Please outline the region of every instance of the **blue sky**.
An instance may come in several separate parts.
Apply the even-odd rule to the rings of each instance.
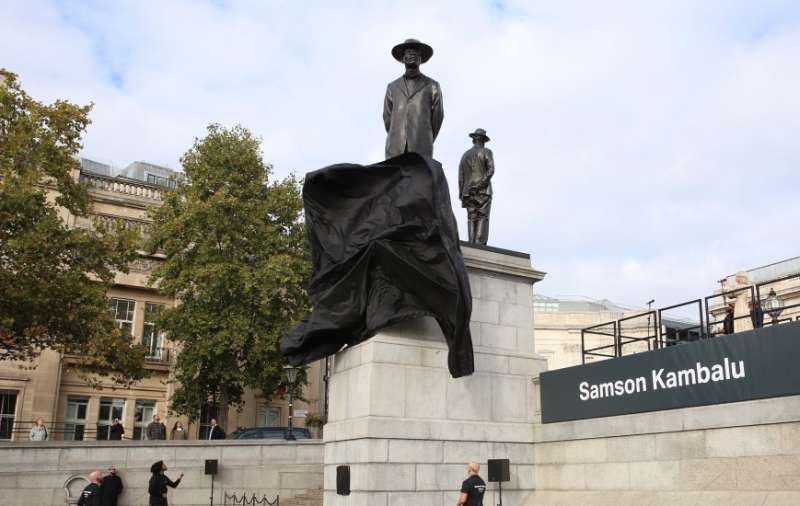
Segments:
[[[585,296],[640,306],[653,297],[662,306],[708,294],[723,275],[798,255],[800,133],[800,3],[787,1],[541,2],[487,1],[402,2],[67,1],[9,0],[0,7],[0,65],[18,73],[27,90],[42,101],[60,98],[95,104],[83,154],[121,166],[139,159],[179,168],[179,157],[210,122],[242,124],[264,138],[264,158],[274,164],[278,175],[307,172],[337,162],[371,163],[382,159],[384,136],[381,114],[385,85],[403,71],[388,53],[393,45],[411,36],[432,44],[436,54],[421,70],[442,83],[446,118],[434,151],[453,184],[460,154],[470,146],[467,134],[480,126],[489,132],[497,166],[490,244],[531,253],[535,267],[549,273],[536,291],[553,296]],[[454,210],[464,233],[466,215],[460,207]]]

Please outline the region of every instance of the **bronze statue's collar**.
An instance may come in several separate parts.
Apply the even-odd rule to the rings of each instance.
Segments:
[[[406,69],[405,74],[404,72],[404,77],[408,79],[415,79],[421,76],[422,74],[420,70],[418,69]]]

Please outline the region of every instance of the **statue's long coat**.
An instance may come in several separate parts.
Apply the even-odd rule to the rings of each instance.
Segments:
[[[386,159],[408,152],[414,152],[433,158],[433,144],[439,132],[443,119],[442,93],[438,82],[421,73],[417,78],[407,78],[403,76],[388,84],[384,104],[383,117],[387,133],[386,150]]]

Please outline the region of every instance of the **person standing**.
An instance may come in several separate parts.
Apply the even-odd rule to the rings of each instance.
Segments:
[[[82,491],[78,501],[78,506],[102,506],[101,486],[102,482],[102,476],[100,471],[94,471],[88,476],[90,483]]]
[[[108,470],[109,474],[102,478],[101,493],[102,500],[101,502],[102,506],[117,506],[119,497],[124,489],[121,478],[119,477],[115,466],[109,466]]]
[[[478,475],[480,467],[478,463],[473,462],[468,464],[468,478],[462,484],[461,491],[458,503],[458,506],[483,506],[483,497],[486,489],[486,485],[483,479]]]
[[[483,128],[479,128],[469,134],[473,142],[473,146],[463,154],[459,167],[459,196],[462,202],[462,207],[466,208],[468,213],[468,239],[470,243],[475,244],[486,245],[488,241],[490,210],[493,196],[491,181],[495,170],[492,151],[484,146],[490,139]]]
[[[123,425],[121,423],[119,418],[114,418],[111,425],[109,429],[109,440],[117,440],[117,441],[121,440],[123,435],[125,432]]]
[[[175,422],[175,424],[171,432],[171,440],[188,440],[187,432],[184,428],[182,422],[179,420]]]
[[[420,72],[419,67],[433,56],[433,48],[415,39],[408,39],[392,48],[391,54],[398,61],[405,65],[405,74],[388,84],[384,102],[383,118],[387,135],[385,154],[387,159],[409,152],[414,152],[433,158],[433,145],[443,122],[443,114],[442,93],[439,83]]]
[[[148,440],[166,440],[166,429],[165,424],[161,423],[159,415],[153,415],[153,421],[149,424],[146,429],[146,435]]]
[[[754,330],[755,329],[763,327],[764,313],[758,298],[754,296],[750,303],[750,315]]]
[[[723,329],[722,333],[726,335],[734,333],[734,304],[730,303],[726,308],[725,316],[723,322]]]
[[[47,429],[42,418],[38,418],[35,423],[30,432],[29,439],[32,441],[45,441],[49,440],[49,434]]]
[[[224,430],[218,425],[215,418],[211,418],[210,423],[209,435],[208,440],[223,440],[226,438],[226,434]]]
[[[148,487],[149,501],[149,506],[168,506],[167,487],[176,488],[185,474],[181,473],[178,479],[173,482],[164,474],[167,468],[163,461],[158,461],[151,466],[151,471],[152,475],[150,479]]]

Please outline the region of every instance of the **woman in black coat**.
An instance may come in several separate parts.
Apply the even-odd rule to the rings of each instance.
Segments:
[[[164,472],[167,470],[167,466],[162,461],[158,461],[151,466],[151,471],[152,475],[149,483],[148,492],[150,497],[149,502],[149,506],[168,506],[167,491],[167,487],[176,488],[184,475],[181,473],[179,478],[174,482],[165,476]]]

